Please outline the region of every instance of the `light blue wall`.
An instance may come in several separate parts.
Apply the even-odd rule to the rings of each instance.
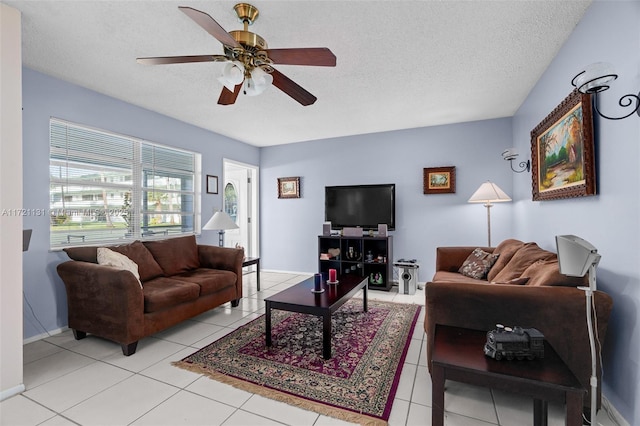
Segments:
[[[514,179],[514,234],[524,240],[534,240],[547,249],[555,249],[554,235],[559,234],[575,234],[584,238],[597,247],[602,256],[597,272],[599,288],[614,296],[614,306],[604,346],[604,394],[632,426],[640,424],[640,330],[638,319],[640,308],[640,117],[635,115],[622,121],[596,120],[597,177],[599,195],[580,199],[538,202],[531,202],[531,181],[524,179]],[[640,1],[598,1],[593,4],[513,119],[513,140],[522,153],[529,151],[530,143],[529,132],[571,92],[570,80],[584,65],[601,61],[613,63],[619,75],[611,89],[601,95],[602,111],[613,116],[624,115],[616,103],[623,94],[640,92]]]
[[[511,118],[364,135],[263,148],[261,155],[261,254],[264,268],[285,271],[316,272],[318,267],[317,238],[321,233],[324,220],[324,187],[330,185],[343,185],[396,183],[396,230],[391,233],[394,239],[394,260],[401,258],[417,258],[420,264],[419,281],[427,281],[434,273],[435,247],[442,245],[460,244],[467,245],[487,245],[486,208],[480,204],[468,204],[467,200],[484,181],[492,180],[508,193],[512,190],[512,173],[500,154],[502,150],[511,146]],[[423,195],[423,167],[456,166],[456,194]],[[503,203],[492,207],[492,241],[497,242],[512,235],[510,203]],[[301,176],[301,199],[277,199],[277,177]]]
[[[23,68],[23,105],[24,209],[48,209],[49,195],[48,190],[49,118],[54,117],[89,126],[172,146],[188,149],[201,153],[203,173],[217,175],[222,179],[222,159],[227,158],[255,165],[259,163],[259,149],[225,137],[79,87],[28,69]],[[24,339],[67,326],[66,294],[64,287],[55,270],[58,263],[69,259],[64,252],[49,252],[49,216],[31,216],[24,217],[24,227],[34,229],[29,252],[24,253],[24,292],[27,303],[24,308]],[[214,208],[220,209],[222,205],[221,190],[219,195],[204,194],[202,198],[202,212],[204,221],[208,220]],[[201,242],[217,244],[217,234],[205,231],[200,238]]]

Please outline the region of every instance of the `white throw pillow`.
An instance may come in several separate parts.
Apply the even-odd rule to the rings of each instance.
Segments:
[[[126,256],[107,248],[98,247],[97,250],[97,260],[99,265],[110,266],[123,270],[128,270],[135,276],[139,283],[141,289],[142,286],[138,269],[138,265]]]

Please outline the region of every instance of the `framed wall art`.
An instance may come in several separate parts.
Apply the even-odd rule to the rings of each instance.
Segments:
[[[210,194],[218,194],[218,177],[216,176],[210,175],[206,175],[206,192]]]
[[[455,193],[455,185],[456,181],[455,170],[455,166],[449,166],[447,167],[425,168],[423,170],[423,193],[426,194],[449,193]]]
[[[535,128],[531,132],[532,186],[532,197],[534,201],[550,200],[595,195],[596,186],[593,123],[591,103],[591,95],[581,93],[575,90],[566,98]]]
[[[278,198],[300,198],[300,177],[287,177],[285,178],[278,178]]]

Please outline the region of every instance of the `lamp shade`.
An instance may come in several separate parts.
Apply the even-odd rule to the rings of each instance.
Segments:
[[[485,203],[508,202],[513,200],[501,189],[494,183],[487,181],[480,186],[472,195],[468,201],[470,203]]]
[[[203,226],[202,230],[223,230],[238,229],[239,227],[231,218],[228,214],[222,211],[216,211],[208,222]]]
[[[250,78],[245,79],[244,87],[243,89],[245,94],[249,96],[255,96],[260,94],[266,90],[273,82],[273,77],[271,74],[267,73],[260,67],[257,67],[252,70],[250,74]]]
[[[242,83],[244,79],[244,67],[242,63],[238,61],[234,61],[226,64],[223,70],[223,74],[218,79],[228,90],[233,91],[236,85]]]
[[[559,269],[561,274],[578,277],[582,277],[588,273],[591,266],[597,266],[601,257],[594,246],[585,240],[574,235],[559,235],[555,237],[558,256]]]

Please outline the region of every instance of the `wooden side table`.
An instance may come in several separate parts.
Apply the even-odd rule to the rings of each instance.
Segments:
[[[248,266],[255,265],[256,265],[256,269],[257,289],[259,292],[260,288],[260,258],[258,257],[246,257],[243,262],[242,265],[243,268]]]
[[[566,404],[566,412],[565,425],[570,426],[582,426],[583,397],[587,392],[549,344],[545,341],[545,358],[531,361],[497,361],[484,355],[483,349],[486,338],[486,332],[447,326],[437,325],[435,331],[435,338],[432,359],[432,426],[444,426],[444,386],[447,379],[485,387],[523,394],[534,398],[534,426],[547,426],[547,401],[556,401]]]

